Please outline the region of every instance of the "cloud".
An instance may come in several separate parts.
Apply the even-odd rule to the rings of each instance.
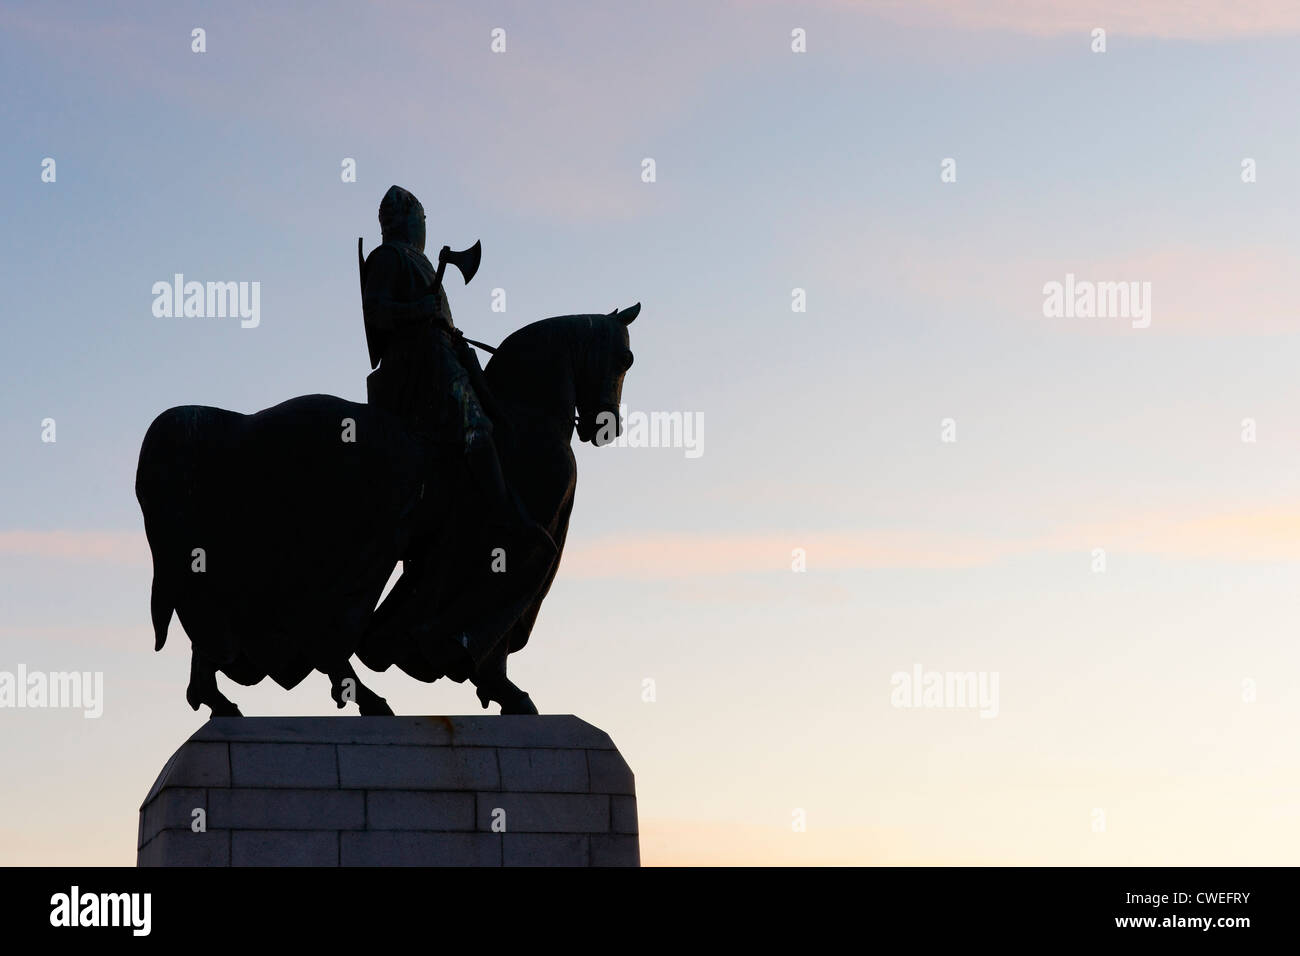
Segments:
[[[1061,527],[1041,534],[1002,538],[984,536],[867,530],[821,533],[710,534],[683,532],[660,532],[607,538],[567,546],[561,574],[577,578],[672,580],[790,571],[793,548],[804,548],[809,572],[822,570],[949,569],[989,566],[1016,557],[1048,553],[1089,552],[1094,547],[1105,547],[1107,552],[1155,555],[1171,558],[1236,562],[1300,561],[1300,505],[1241,510],[1206,508],[1195,513],[1141,514]]]
[[[689,580],[776,572],[791,573],[794,549],[804,549],[808,571],[912,569],[942,570],[987,566],[1024,555],[1088,551],[1103,546],[1108,552],[1158,555],[1171,558],[1235,562],[1300,561],[1300,505],[1285,504],[1235,509],[1206,505],[1193,510],[1115,516],[1086,523],[1072,523],[1037,534],[1001,537],[984,535],[868,529],[824,532],[774,531],[723,533],[683,531],[638,532],[567,543],[560,575],[573,580]],[[71,561],[105,562],[148,568],[151,560],[144,534],[130,532],[0,531],[0,554]]]
[[[1300,259],[1293,250],[1275,247],[1225,247],[1202,244],[1177,244],[1138,251],[1131,255],[1081,262],[1077,267],[1067,259],[1055,261],[1055,275],[1048,270],[1052,264],[1041,260],[1031,268],[1039,282],[1035,302],[1041,308],[1041,286],[1046,281],[1064,281],[1066,271],[1074,272],[1078,280],[1151,283],[1152,331],[1293,333],[1295,304],[1300,295]],[[1109,327],[1121,331],[1129,323],[1106,320],[1068,320],[1091,330]]]
[[[668,183],[643,184],[640,164],[646,155],[671,164],[665,141],[702,94],[761,56],[763,27],[735,10],[701,8],[683,0],[646,10],[588,5],[570,12],[534,4],[500,10],[394,0],[371,5],[321,4],[306,21],[300,10],[225,8],[206,17],[208,53],[190,54],[189,23],[166,8],[150,19],[104,9],[74,18],[46,9],[0,10],[0,25],[17,41],[44,51],[60,70],[91,86],[117,90],[124,99],[223,119],[236,115],[253,136],[290,134],[325,139],[358,158],[362,176],[384,164],[412,170],[408,183],[436,174],[440,189],[468,191],[483,206],[564,223],[627,221],[655,213],[676,201]],[[492,52],[492,30],[504,29],[505,51]],[[338,166],[331,146],[328,164]]]
[[[1300,32],[1300,6],[1289,0],[1143,0],[1140,4],[1125,0],[923,0],[830,0],[829,6],[876,16],[907,26],[1008,32],[1038,36],[1055,36],[1074,33],[1086,35],[1095,27],[1105,28],[1109,34],[1182,39],[1219,39]]]
[[[1015,552],[1015,545],[982,539],[899,532],[862,531],[819,533],[751,533],[717,534],[685,532],[657,532],[625,535],[566,545],[561,574],[582,578],[674,579],[791,570],[794,548],[804,549],[809,569],[857,569],[965,567],[988,563]]]
[[[147,541],[142,532],[36,531],[0,531],[0,555],[42,558],[75,561],[104,562],[148,567],[151,562]]]
[[[1107,549],[1161,555],[1185,559],[1228,560],[1240,562],[1261,561],[1300,561],[1300,508],[1208,512],[1193,516],[1155,515],[1129,521],[1111,522],[1089,529],[1089,533],[1097,540],[1107,542]]]
[[[863,827],[813,827],[805,831],[794,831],[789,824],[767,826],[726,821],[697,821],[650,817],[640,822],[640,842],[642,865],[650,866],[853,866],[916,862],[919,855],[912,849],[907,833]],[[926,862],[937,863],[939,859],[929,858]]]
[[[993,237],[974,238],[966,235],[929,238],[882,229],[878,235],[845,235],[841,241],[823,246],[807,266],[819,284],[855,295],[880,294],[879,276],[888,276],[891,295],[964,316],[998,314],[1008,323],[1031,322],[1075,335],[1142,335],[1293,334],[1296,304],[1300,299],[1300,256],[1294,248],[1188,242],[1144,245],[1121,253],[1062,255],[1024,254]],[[1046,318],[1043,313],[1045,283],[1064,283],[1069,272],[1076,281],[1150,283],[1150,327],[1134,328],[1130,318]]]

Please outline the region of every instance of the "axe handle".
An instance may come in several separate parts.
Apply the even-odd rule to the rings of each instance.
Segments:
[[[445,271],[446,261],[445,257],[450,251],[450,247],[445,246],[439,251],[438,266],[436,272],[437,282],[441,285]]]

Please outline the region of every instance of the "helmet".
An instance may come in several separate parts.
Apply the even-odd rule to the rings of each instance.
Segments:
[[[425,215],[423,207],[413,194],[399,186],[392,185],[380,203],[378,216],[384,241],[406,242],[422,250],[425,242]]]

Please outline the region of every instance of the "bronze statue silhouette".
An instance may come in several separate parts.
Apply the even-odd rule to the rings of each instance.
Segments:
[[[216,717],[240,714],[216,684],[217,672],[247,686],[269,677],[288,690],[316,669],[328,675],[337,706],[356,701],[362,714],[392,714],[388,704],[360,681],[351,663],[353,654],[374,671],[394,666],[420,681],[471,679],[484,707],[495,700],[505,713],[538,713],[530,698],[507,678],[506,656],[525,646],[559,564],[572,507],[576,475],[571,436],[600,445],[618,436],[622,383],[632,360],[627,329],[640,305],[609,313],[560,316],[535,322],[508,336],[482,371],[451,320],[441,282],[442,267],[456,256],[444,247],[436,274],[423,256],[423,209],[392,190],[380,212],[386,240],[363,264],[362,288],[372,365],[366,405],[327,395],[305,395],[250,415],[204,406],[179,406],[160,414],[146,432],[135,484],[154,563],[151,609],[157,649],[161,649],[174,611],[192,642],[188,701],[194,709],[205,703]],[[398,560],[404,571],[383,603],[376,606]],[[390,232],[384,213],[399,213],[405,224]]]

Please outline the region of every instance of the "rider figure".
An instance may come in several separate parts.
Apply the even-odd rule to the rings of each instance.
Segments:
[[[476,358],[452,319],[447,297],[434,267],[425,254],[425,210],[409,191],[393,185],[383,198],[378,212],[384,241],[365,260],[362,278],[364,320],[373,371],[367,378],[368,401],[401,417],[414,432],[433,442],[451,441],[459,446],[488,512],[488,523],[502,531],[505,539],[530,554],[548,547],[553,556],[556,547],[545,531],[530,518],[505,481],[493,436],[493,423],[484,407],[497,411]],[[452,659],[447,674],[455,680],[470,676],[502,635],[473,633],[473,628],[453,639],[457,646],[447,652]]]

